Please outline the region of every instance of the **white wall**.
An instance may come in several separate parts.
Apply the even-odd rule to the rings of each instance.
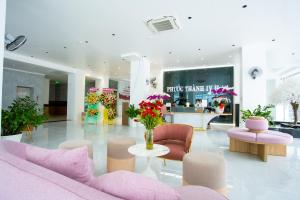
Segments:
[[[242,47],[242,60],[241,77],[242,81],[241,94],[242,98],[241,107],[243,109],[254,109],[258,105],[265,105],[267,101],[266,87],[268,70],[266,66],[266,55],[265,46],[257,44],[258,45],[247,45]],[[249,74],[249,69],[255,66],[259,67],[263,70],[263,74],[255,79],[252,79]]]
[[[0,96],[2,96],[2,92],[3,74],[3,68],[4,50],[4,43],[5,31],[5,27],[6,9],[6,0],[0,0],[0,45],[1,43],[0,48]],[[2,98],[0,98],[0,110],[2,110]],[[0,113],[0,133],[1,131],[1,111]]]

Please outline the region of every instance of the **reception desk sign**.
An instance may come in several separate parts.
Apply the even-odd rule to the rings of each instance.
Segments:
[[[184,86],[179,85],[177,86],[168,86],[166,87],[167,91],[166,91],[167,93],[180,92],[207,92],[211,93],[211,90],[214,89],[216,90],[221,87],[223,88],[230,89],[228,85],[196,85],[192,84],[194,85]]]

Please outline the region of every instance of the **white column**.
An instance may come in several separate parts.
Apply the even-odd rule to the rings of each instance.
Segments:
[[[95,82],[95,87],[97,88],[101,88],[101,79],[96,79]]]
[[[242,47],[242,66],[241,70],[242,88],[241,92],[242,98],[242,109],[253,109],[259,105],[265,105],[267,98],[266,88],[267,80],[267,73],[268,75],[266,64],[266,50],[264,45],[254,44],[256,45],[247,45]],[[262,75],[258,76],[256,79],[252,79],[249,74],[249,70],[253,67],[258,67],[262,69]]]
[[[150,76],[150,64],[148,60],[144,58],[138,58],[140,59],[135,59],[130,61],[130,88],[130,104],[134,104],[135,106],[139,106],[138,105],[141,100],[146,98],[149,93],[149,87],[147,84],[147,80],[149,80]]]
[[[103,76],[100,82],[100,87],[99,87],[101,90],[101,92],[103,88],[108,88],[109,86],[109,78],[106,74],[105,76]],[[97,86],[97,81],[96,84]],[[99,85],[99,82],[98,83]]]
[[[50,85],[50,80],[46,78],[44,80],[44,90],[43,94],[44,92],[43,96],[44,100],[43,98],[43,104],[49,104],[49,99]]]
[[[84,104],[85,80],[85,76],[81,74],[83,73],[78,72],[76,73],[70,73],[68,76],[68,90],[67,109],[67,119],[69,120],[80,121],[81,119],[81,114],[84,110]]]
[[[0,82],[0,110],[2,110],[2,96],[3,78],[3,68],[4,50],[4,43],[5,31],[5,27],[6,9],[6,0],[0,0],[0,45]],[[1,111],[0,113],[0,133],[1,131]]]

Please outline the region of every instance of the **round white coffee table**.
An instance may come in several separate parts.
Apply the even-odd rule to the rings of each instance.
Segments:
[[[135,144],[137,145],[133,145],[128,148],[128,152],[136,156],[145,157],[147,157],[147,166],[145,170],[143,170],[142,174],[143,174],[150,177],[158,179],[156,173],[152,170],[151,165],[151,161],[153,157],[162,156],[168,154],[170,151],[168,147],[163,145],[155,144],[153,146],[153,150],[147,150],[146,148],[146,144]]]

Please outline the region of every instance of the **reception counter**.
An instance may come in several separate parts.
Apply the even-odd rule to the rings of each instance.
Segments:
[[[195,112],[194,110],[190,110],[190,112],[173,112],[165,113],[164,115],[167,122],[169,121],[170,122],[177,124],[186,124],[192,126],[197,129],[206,130],[209,122],[214,118],[218,116],[224,116],[233,115],[230,113],[226,113],[218,114],[213,112],[207,113]]]

